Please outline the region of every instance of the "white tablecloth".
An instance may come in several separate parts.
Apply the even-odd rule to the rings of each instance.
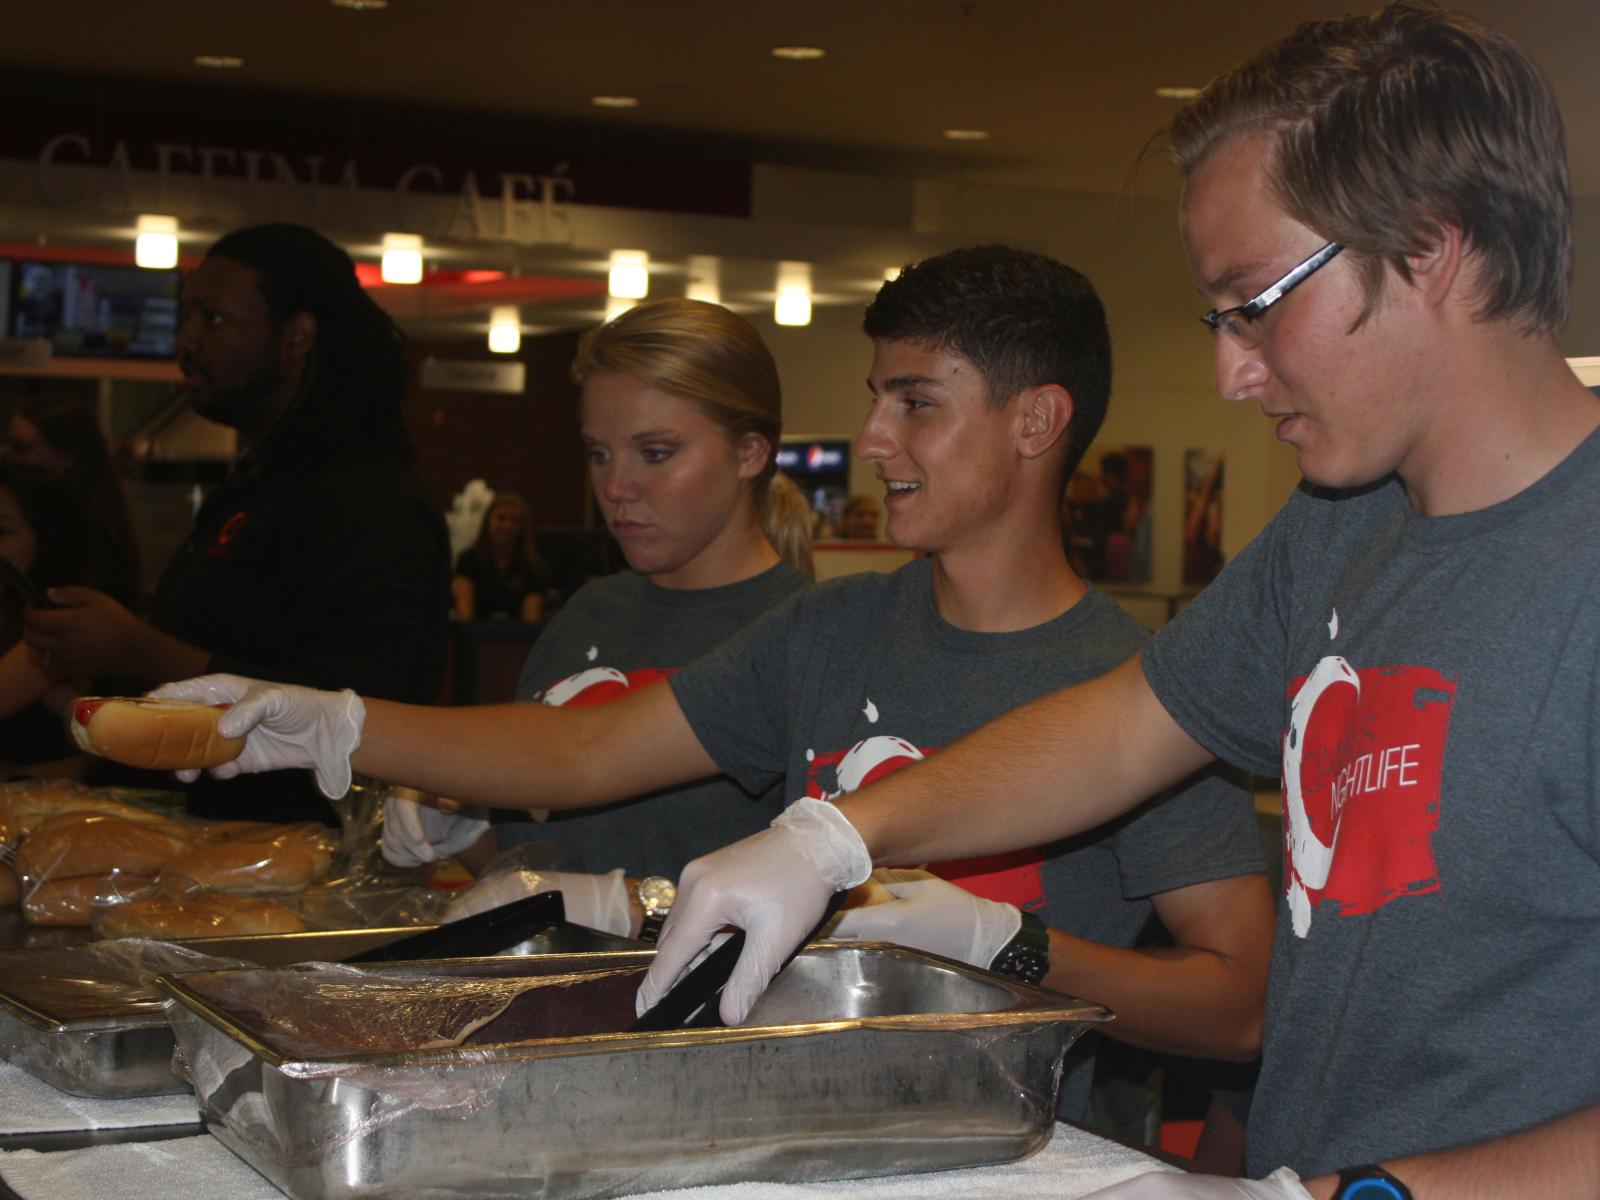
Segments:
[[[0,1063],[0,1134],[19,1134],[129,1128],[192,1123],[199,1120],[197,1103],[192,1093],[169,1096],[126,1099],[91,1099],[66,1094],[10,1063]]]
[[[1064,1125],[1058,1127],[1050,1144],[1027,1160],[998,1166],[876,1179],[806,1184],[748,1183],[642,1194],[637,1200],[807,1200],[818,1197],[842,1200],[1014,1200],[1069,1200],[1144,1171],[1169,1169],[1150,1157]],[[281,1194],[214,1138],[206,1135],[147,1143],[129,1143],[50,1153],[19,1151],[0,1153],[0,1179],[26,1200],[282,1200]]]

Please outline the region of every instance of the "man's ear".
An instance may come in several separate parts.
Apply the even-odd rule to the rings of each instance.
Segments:
[[[280,348],[287,361],[291,363],[305,359],[315,347],[318,329],[315,315],[307,311],[300,311],[293,314],[285,321],[280,337]]]
[[[1426,248],[1406,258],[1412,284],[1430,306],[1436,306],[1445,300],[1459,284],[1467,281],[1464,276],[1471,273],[1471,265],[1466,256],[1463,234],[1459,228],[1442,223],[1434,229]]]
[[[1018,436],[1018,448],[1025,458],[1037,458],[1047,453],[1065,437],[1074,411],[1072,396],[1061,386],[1052,384],[1028,390],[1022,397],[1021,421]]]
[[[737,443],[740,479],[751,479],[759,476],[766,466],[769,458],[775,451],[770,441],[759,433],[747,432],[739,436]]]

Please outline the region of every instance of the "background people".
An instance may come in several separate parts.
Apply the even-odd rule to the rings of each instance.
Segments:
[[[237,430],[247,448],[229,479],[207,496],[188,539],[169,564],[156,589],[147,623],[105,592],[77,586],[55,589],[63,608],[29,612],[26,638],[62,670],[78,677],[122,676],[151,685],[210,669],[229,669],[418,701],[432,700],[441,685],[448,602],[449,552],[444,520],[415,470],[401,407],[408,370],[400,331],[358,284],[350,256],[324,237],[299,225],[264,225],[232,232],[218,241],[184,282],[177,348],[190,403],[198,414]],[[189,791],[189,807],[200,814],[273,820],[333,819],[331,809],[302,776],[236,782],[201,780]]]
[[[57,587],[85,577],[92,552],[90,522],[78,484],[55,471],[13,463],[0,464],[0,555],[7,557],[38,589]],[[28,602],[9,582],[0,592],[4,606],[0,626],[0,767],[10,770],[54,764],[46,773],[69,772],[67,761],[79,753],[65,730],[62,714],[65,703],[86,689],[87,680],[70,680],[60,675],[44,657],[21,640],[23,614]]]
[[[87,552],[82,574],[68,581],[100,590],[131,606],[141,600],[141,569],[138,546],[125,494],[99,421],[89,406],[75,396],[44,393],[24,398],[10,417],[5,433],[4,456],[15,463],[56,471],[75,481],[84,497],[89,523]]]
[[[452,583],[455,617],[461,620],[491,619],[495,618],[537,622],[544,616],[546,594],[550,585],[549,572],[536,547],[531,513],[527,502],[515,492],[497,492],[484,512],[476,541],[457,558]]]
[[[877,541],[880,535],[879,527],[883,508],[875,497],[863,494],[851,495],[844,506],[837,536],[842,539]]]

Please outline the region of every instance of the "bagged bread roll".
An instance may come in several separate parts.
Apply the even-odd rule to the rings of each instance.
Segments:
[[[273,901],[252,897],[219,893],[194,893],[177,897],[155,897],[131,900],[104,911],[94,924],[97,935],[104,938],[128,937],[177,938],[303,932],[305,923],[292,909]]]
[[[118,800],[104,792],[93,791],[71,781],[49,782],[28,781],[7,786],[0,794],[0,844],[15,846],[49,817],[76,812],[91,812],[141,822],[155,823],[169,820],[159,813]]]
[[[270,894],[301,890],[325,877],[332,869],[335,845],[332,833],[317,825],[265,825],[253,822],[225,822],[203,828],[163,875],[163,886],[170,890],[177,888],[225,891],[248,894]],[[247,827],[236,831],[227,827],[236,824]]]
[[[23,917],[29,924],[57,926],[89,926],[97,910],[108,906],[117,905],[148,892],[155,882],[152,877],[113,872],[104,874],[85,875],[40,881],[31,885],[22,896]]]
[[[29,885],[45,880],[119,872],[147,876],[156,875],[174,862],[186,844],[186,839],[175,831],[175,823],[167,823],[172,828],[95,814],[69,815],[46,823],[24,840],[17,850],[15,864],[19,875]]]

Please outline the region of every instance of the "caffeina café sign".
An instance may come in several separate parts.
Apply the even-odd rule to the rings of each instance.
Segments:
[[[93,212],[158,212],[198,221],[220,218],[292,220],[318,227],[380,229],[413,232],[434,237],[564,245],[572,241],[572,218],[567,206],[577,199],[577,185],[566,160],[537,171],[478,170],[421,162],[405,166],[385,189],[366,186],[358,159],[330,162],[320,155],[247,148],[153,142],[140,157],[152,165],[136,168],[126,139],[99,150],[88,135],[65,131],[46,139],[35,160],[35,200],[48,209]]]
[[[373,137],[352,153],[317,147],[292,148],[293,137],[276,146],[220,145],[209,139],[134,135],[91,136],[80,128],[7,136],[0,152],[0,203],[35,204],[51,211],[85,217],[122,218],[141,212],[164,213],[188,222],[226,227],[265,221],[289,221],[372,236],[388,231],[417,233],[432,239],[572,245],[576,207],[593,206],[739,217],[749,216],[750,169],[747,163],[684,161],[643,156],[531,150],[514,142],[469,143],[480,161],[461,161],[461,147],[446,141],[418,150],[416,139]]]

